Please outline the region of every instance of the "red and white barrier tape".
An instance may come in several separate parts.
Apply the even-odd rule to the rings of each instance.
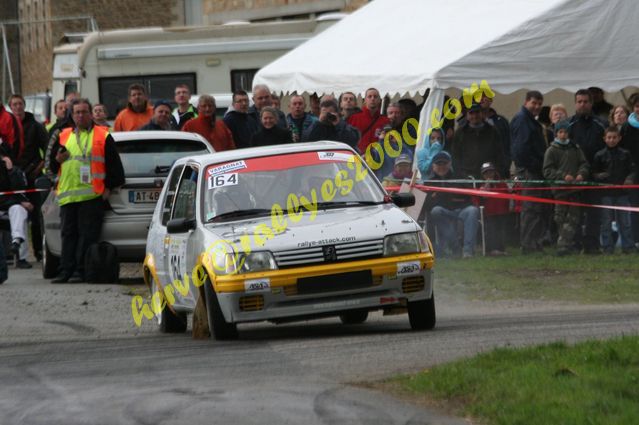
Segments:
[[[481,197],[503,199],[525,201],[543,203],[549,204],[574,206],[616,210],[634,212],[639,212],[639,207],[629,207],[608,205],[590,204],[578,202],[563,201],[563,200],[538,197],[504,193],[499,192],[475,189],[454,188],[428,185],[414,185],[413,187],[426,192],[438,192],[453,193]],[[385,188],[389,191],[399,191],[399,186]],[[598,188],[610,188],[606,187],[598,186]],[[544,188],[550,190],[553,188]]]
[[[12,191],[8,191],[0,192],[0,196],[27,193],[39,192],[43,192],[50,191],[47,189],[40,189],[35,188],[31,189],[28,189]]]

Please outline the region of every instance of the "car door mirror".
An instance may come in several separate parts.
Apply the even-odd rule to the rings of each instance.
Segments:
[[[402,208],[414,206],[415,202],[415,196],[409,192],[403,193],[395,193],[391,194],[391,199],[394,204],[398,207]]]
[[[195,220],[191,219],[183,218],[176,218],[168,221],[167,226],[167,232],[171,234],[178,233],[185,233],[195,228]]]

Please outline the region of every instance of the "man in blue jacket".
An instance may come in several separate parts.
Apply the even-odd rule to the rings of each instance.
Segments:
[[[536,119],[543,105],[543,95],[538,91],[529,91],[526,95],[524,104],[518,113],[513,118],[510,123],[511,141],[511,154],[515,165],[518,178],[525,180],[543,180],[543,163],[546,143],[542,126]],[[529,202],[523,202],[520,220],[520,240],[522,253],[527,254],[542,251],[542,239],[546,229],[544,205],[539,203]],[[540,196],[539,191],[523,191],[522,195]]]

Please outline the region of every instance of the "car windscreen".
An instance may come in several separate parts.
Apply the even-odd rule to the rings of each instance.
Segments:
[[[208,154],[207,146],[202,142],[195,140],[165,139],[150,139],[148,140],[136,140],[120,141],[116,143],[116,147],[120,155],[126,177],[149,177],[166,176],[171,167],[176,160],[188,155]]]
[[[211,165],[206,169],[203,180],[203,207],[202,216],[206,222],[224,221],[252,215],[269,215],[276,203],[283,211],[294,210],[298,212],[311,208],[324,209],[376,204],[384,202],[384,193],[363,163],[360,157],[351,151],[318,151],[268,156]]]

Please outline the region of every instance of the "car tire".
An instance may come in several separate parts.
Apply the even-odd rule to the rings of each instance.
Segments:
[[[58,273],[60,258],[52,254],[48,247],[46,236],[46,232],[43,232],[42,243],[42,274],[44,279],[52,279],[56,277]]]
[[[165,305],[160,314],[156,315],[159,331],[162,333],[182,333],[186,332],[188,322],[186,313],[178,313],[177,315],[170,309],[168,305]],[[151,282],[152,288],[151,293],[152,297],[158,290],[156,283],[153,279]]]
[[[233,323],[228,323],[225,319],[221,310],[217,296],[214,291],[210,281],[206,280],[204,283],[204,289],[208,322],[211,335],[217,340],[233,340],[238,338],[237,324]]]
[[[351,310],[353,311],[344,312],[339,316],[342,323],[347,325],[358,324],[364,323],[367,319],[368,315],[368,310]]]
[[[417,301],[408,303],[408,313],[410,325],[413,330],[431,330],[435,327],[436,321],[435,301],[434,292],[430,299]]]

